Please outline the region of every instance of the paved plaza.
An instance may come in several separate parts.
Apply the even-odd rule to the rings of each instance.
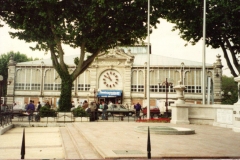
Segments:
[[[0,159],[20,159],[20,155],[23,130],[25,127],[26,150],[25,159],[140,159],[147,159],[147,133],[136,132],[136,127],[143,126],[166,126],[186,128],[195,130],[195,134],[187,135],[163,135],[151,133],[151,154],[152,158],[160,159],[163,158],[206,158],[210,159],[223,158],[240,158],[240,133],[235,132],[228,128],[215,127],[207,125],[177,125],[166,123],[148,123],[126,122],[84,122],[59,124],[53,123],[46,124],[38,122],[39,123],[31,123],[31,125],[25,122],[14,122],[15,127],[0,136]]]

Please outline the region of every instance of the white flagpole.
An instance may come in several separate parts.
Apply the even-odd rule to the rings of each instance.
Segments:
[[[206,88],[206,84],[204,83],[206,83],[205,79],[206,81],[205,66],[205,55],[206,49],[205,45],[206,33],[206,0],[204,0],[203,13],[203,44],[202,48],[203,46],[202,50],[203,48],[202,59],[202,104],[205,104]]]
[[[150,23],[150,0],[148,0],[148,18],[147,16],[148,22],[147,30],[148,40],[148,55],[147,70],[147,119],[150,119],[150,36],[149,31],[150,27],[149,29]]]

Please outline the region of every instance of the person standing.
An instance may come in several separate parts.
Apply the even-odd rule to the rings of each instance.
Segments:
[[[39,112],[42,106],[40,102],[38,102],[37,111],[38,112]]]
[[[28,118],[29,121],[33,120],[33,113],[35,109],[34,105],[32,100],[31,99],[29,105],[28,103],[27,111],[29,115]]]
[[[98,115],[98,111],[100,104],[99,106],[99,102],[96,103],[95,118],[97,118],[94,120],[98,120],[99,119]]]
[[[135,106],[134,104],[134,108],[136,111],[136,116],[138,119],[140,115],[140,111],[142,111],[142,108],[140,104],[139,105],[139,101]]]
[[[106,113],[107,115],[108,104],[107,106],[106,102],[103,102],[102,116],[102,120],[107,120],[107,116]]]
[[[45,105],[45,107],[51,108],[51,107],[48,101],[47,101]]]

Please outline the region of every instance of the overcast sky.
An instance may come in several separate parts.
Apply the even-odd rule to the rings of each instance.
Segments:
[[[158,24],[158,28],[154,30],[150,37],[150,42],[152,45],[152,54],[162,55],[164,56],[183,59],[197,61],[202,63],[202,52],[203,54],[202,40],[194,46],[190,45],[185,47],[186,42],[180,38],[177,31],[172,32],[171,30],[174,25],[165,21],[161,19],[161,23]],[[50,57],[50,54],[44,56],[44,52],[36,51],[32,51],[29,47],[34,45],[34,43],[26,43],[22,40],[14,39],[11,38],[8,33],[11,30],[6,26],[2,27],[4,28],[0,28],[0,54],[7,53],[11,51],[18,52],[25,54],[29,57],[37,58],[41,58],[45,59]],[[226,76],[231,76],[226,64],[225,60],[222,55],[222,49],[212,49],[209,46],[206,50],[206,63],[213,64],[216,60],[216,55],[219,54],[221,55],[222,62],[224,66],[223,69],[223,74],[228,75]],[[75,50],[65,46],[64,49],[67,52],[64,52],[70,55],[75,54],[79,54],[79,49],[75,49]]]

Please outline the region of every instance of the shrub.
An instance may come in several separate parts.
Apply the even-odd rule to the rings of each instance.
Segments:
[[[74,117],[88,117],[89,115],[83,108],[79,107],[74,109],[73,108],[73,113]]]
[[[42,108],[41,106],[39,113],[40,117],[56,117],[57,115],[56,111],[52,109],[48,108],[50,107],[43,106]]]

